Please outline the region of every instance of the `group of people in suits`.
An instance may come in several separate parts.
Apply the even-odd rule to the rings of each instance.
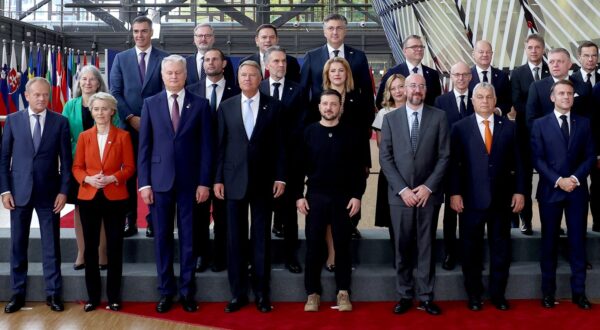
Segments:
[[[273,214],[277,231],[284,239],[285,267],[294,274],[303,272],[298,259],[298,211],[306,216],[306,312],[318,311],[323,290],[320,280],[323,263],[335,274],[338,310],[351,311],[351,240],[361,236],[356,228],[371,161],[369,146],[371,126],[377,131],[381,169],[377,212],[390,229],[399,300],[393,309],[398,315],[410,311],[416,298],[419,308],[434,316],[442,313],[434,301],[435,265],[433,247],[439,210],[444,206],[445,269],[453,269],[460,254],[470,310],[482,310],[482,268],[485,225],[490,246],[490,293],[492,304],[501,311],[511,308],[505,297],[510,265],[510,228],[522,220],[521,232],[531,236],[531,178],[534,167],[540,175],[537,194],[542,224],[542,305],[548,309],[555,305],[557,242],[565,212],[569,239],[573,302],[583,309],[592,308],[585,294],[585,237],[588,202],[587,176],[596,172],[597,138],[589,123],[598,120],[590,105],[600,93],[596,68],[599,47],[588,41],[577,49],[582,68],[569,77],[570,55],[563,47],[550,50],[547,67],[543,61],[544,39],[534,34],[525,43],[528,63],[514,70],[512,78],[492,65],[492,44],[482,39],[473,46],[473,68],[461,61],[451,67],[452,90],[442,95],[439,72],[422,64],[426,46],[421,36],[411,35],[402,42],[406,60],[384,75],[375,101],[369,66],[364,52],[344,44],[347,22],[343,15],[331,14],[323,22],[326,44],[306,53],[302,66],[280,46],[275,25],[260,25],[255,36],[258,52],[241,61],[235,76],[231,60],[213,45],[216,37],[210,24],[200,24],[193,30],[197,53],[187,58],[169,54],[151,45],[152,21],[142,16],[131,24],[136,47],[117,54],[110,73],[110,95],[96,69],[88,68],[79,84],[81,96],[71,101],[63,117],[47,110],[50,84],[40,77],[28,81],[25,94],[30,108],[7,117],[0,156],[0,191],[4,207],[11,210],[11,278],[14,294],[4,312],[18,311],[25,303],[29,225],[34,208],[40,220],[47,302],[52,310],[62,310],[58,216],[70,196],[74,195],[84,239],[74,267],[85,268],[88,299],[84,311],[96,310],[101,300],[100,268],[107,268],[107,308],[120,311],[123,237],[137,233],[137,193],[149,207],[147,236],[154,238],[159,295],[156,311],[162,314],[172,309],[176,296],[185,312],[198,310],[194,272],[209,269],[227,272],[232,296],[224,312],[236,312],[249,303],[248,292],[251,286],[257,310],[270,313],[271,225]],[[179,280],[173,271],[175,223],[179,240]],[[214,223],[214,243],[209,244],[211,218]],[[383,107],[375,117],[374,106]],[[458,222],[460,240],[455,236]]]

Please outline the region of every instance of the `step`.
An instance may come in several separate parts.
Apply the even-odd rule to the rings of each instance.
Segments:
[[[398,299],[395,293],[395,271],[390,267],[372,265],[355,267],[352,277],[352,301],[394,301]],[[156,269],[154,264],[148,263],[124,264],[122,297],[124,301],[156,301],[159,297],[156,288]],[[516,262],[511,265],[510,275],[506,295],[508,299],[536,299],[541,297],[541,277],[539,264],[532,262]],[[273,264],[271,287],[273,301],[304,301],[306,297],[304,289],[304,274],[293,274],[284,269],[282,264]],[[227,278],[227,272],[215,273],[208,271],[196,275],[197,292],[196,297],[199,301],[221,302],[231,298]],[[452,271],[443,270],[438,264],[436,275],[435,300],[464,300],[466,297],[463,286],[463,277],[459,267]],[[87,298],[83,271],[73,271],[71,264],[63,263],[62,267],[63,281],[63,293],[65,301],[83,301]],[[45,297],[41,263],[31,263],[29,269],[27,301],[42,301]],[[556,298],[569,298],[571,293],[569,284],[570,270],[566,262],[558,262]],[[587,295],[591,298],[600,298],[600,263],[587,273]],[[0,263],[0,301],[7,301],[11,295],[8,263]],[[335,301],[335,283],[333,274],[323,270],[322,279],[324,291],[322,299],[326,301]],[[484,283],[487,283],[487,272],[484,271]],[[176,264],[174,273],[178,274],[178,265]],[[102,277],[105,281],[105,271]]]
[[[392,265],[392,247],[387,229],[379,228],[361,230],[363,238],[359,240],[353,240],[353,263],[360,264]],[[512,253],[513,261],[522,262],[539,262],[541,244],[539,231],[532,236],[523,236],[518,229],[512,229]],[[135,236],[124,240],[124,263],[138,262],[143,263],[154,263],[154,240],[145,237],[141,231]],[[76,257],[76,243],[73,229],[61,229],[61,253],[63,262],[73,262]],[[587,241],[587,254],[590,261],[600,261],[600,234],[589,230]],[[31,229],[29,252],[29,262],[41,262],[41,243],[39,229]],[[0,262],[10,262],[10,229],[0,229]],[[283,240],[279,238],[272,238],[272,257],[273,263],[284,263],[284,255]],[[442,231],[438,229],[434,252],[437,262],[442,262],[444,255],[442,235]],[[303,261],[306,252],[305,247],[304,231],[299,233],[300,245],[298,252],[299,261]],[[567,249],[567,237],[561,237],[560,244],[560,256],[564,260]],[[486,240],[484,246],[486,256],[488,247]],[[175,252],[175,261],[178,262],[178,252]]]

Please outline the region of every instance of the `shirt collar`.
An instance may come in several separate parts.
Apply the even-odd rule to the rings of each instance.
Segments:
[[[186,88],[182,89],[178,92],[174,93],[167,90],[164,91],[166,91],[167,99],[170,99],[171,97],[171,95],[176,94],[178,95],[178,99],[185,97],[185,89]]]
[[[488,79],[492,76],[490,76],[492,69],[491,65],[486,69],[480,68],[480,67],[476,65],[476,70],[478,74],[478,75],[483,73],[482,72],[486,70]]]
[[[344,44],[341,44],[339,48],[336,48],[340,51],[341,55],[342,53],[345,57]],[[328,54],[330,54],[336,49],[334,48],[329,44],[327,44]]]
[[[553,110],[554,114],[557,119],[557,120],[561,120],[560,118],[563,114],[555,109]],[[570,111],[564,114],[565,115],[567,116],[567,121],[571,120],[570,119]]]
[[[468,97],[468,89],[463,93],[459,92],[457,89],[453,89],[454,95],[455,93],[455,98],[459,98],[460,96],[465,95],[465,98]]]
[[[476,119],[478,124],[482,124],[482,121],[485,120],[489,120],[490,124],[490,126],[492,126],[494,122],[494,116],[493,114],[488,117],[487,119],[481,116],[477,113],[475,113]]]
[[[422,104],[418,107],[416,108],[412,108],[407,102],[406,107],[407,111],[411,113],[416,111],[420,113],[422,112],[423,108],[423,104]]]
[[[256,102],[257,98],[258,99],[260,93],[258,90],[255,95],[249,98],[247,97],[242,93],[241,94],[241,99],[242,103],[246,102],[246,100],[251,99],[254,101],[252,102]]]
[[[145,59],[148,59],[150,54],[152,50],[152,46],[151,46],[144,51],[146,54]],[[136,54],[139,59],[140,53],[143,51],[136,47],[135,48]]]
[[[539,68],[538,72],[541,76],[541,72],[543,67],[543,61],[541,62],[537,65],[534,64],[530,62],[528,62],[528,65],[531,71],[533,71],[535,67]]]
[[[45,118],[46,114],[47,114],[47,110],[46,109],[36,115],[41,115],[40,116],[41,118]],[[37,114],[31,110],[32,109],[28,107],[28,116],[30,117],[35,115]]]
[[[220,87],[224,87],[226,82],[224,77],[223,77],[218,81],[215,83]],[[214,82],[212,82],[207,76],[205,83],[206,87],[211,87]]]
[[[588,72],[587,72],[582,68],[579,70],[580,72],[584,82],[587,82],[587,76]],[[593,78],[591,79],[596,78],[594,77],[596,72],[594,71],[590,72],[590,73]]]
[[[411,63],[408,61],[406,61],[406,64],[409,71],[409,75],[412,74],[413,74],[413,68],[417,67],[418,69],[418,74],[424,75],[422,74],[424,73],[423,70],[422,65],[420,62],[419,64],[415,66]]]
[[[285,77],[284,77],[278,81],[276,81],[271,77],[269,77],[269,86],[272,86],[274,82],[275,83],[281,83],[281,87],[282,86],[284,85]]]

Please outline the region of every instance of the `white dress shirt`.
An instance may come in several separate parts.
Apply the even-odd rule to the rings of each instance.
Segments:
[[[483,71],[486,71],[486,75],[488,80],[488,83],[492,84],[492,66],[490,66],[486,69],[483,69],[476,65],[476,69],[479,79],[480,82],[483,82]]]
[[[460,105],[462,101],[460,97],[464,95],[464,104],[466,110],[468,107],[468,90],[463,93],[460,93],[458,90],[454,89],[453,90],[455,96],[455,100],[459,111],[460,112],[461,107]],[[466,114],[461,114],[464,115]]]
[[[282,84],[279,86],[279,92],[278,99],[281,100],[282,100],[285,77],[278,81],[274,80],[271,76],[269,79],[270,94],[268,95],[273,96],[274,91],[274,87],[273,85],[274,83],[278,83]]]
[[[334,49],[331,45],[327,44],[327,46],[329,57],[330,59],[335,57],[335,55],[333,51],[337,49],[335,47]],[[344,44],[343,44],[336,50],[339,50],[338,57],[345,58]]]
[[[28,111],[30,126],[30,131],[33,139],[33,134],[37,120],[34,116],[37,113],[35,113],[29,108],[28,107]],[[40,116],[39,120],[41,128],[41,136],[43,136],[45,121],[47,113],[47,110],[44,110],[37,115],[41,115]]]
[[[254,120],[254,124],[256,125],[256,121],[258,114],[260,99],[260,94],[257,90],[257,93],[253,96],[249,98],[247,97],[242,93],[241,96],[241,101],[242,119],[245,106],[246,100],[251,99],[254,101],[251,104],[251,108],[253,115]]]
[[[538,67],[538,74],[541,81],[542,77],[543,62],[541,62],[537,65],[534,64],[530,62],[528,62],[528,63],[532,76],[533,77],[535,82],[535,73],[534,68]]]
[[[217,82],[215,83],[217,84],[216,91],[217,96],[216,109],[220,105],[223,95],[225,87],[226,82],[224,77],[223,77]],[[207,77],[205,81],[205,98],[209,100],[210,103],[213,88],[212,84],[216,84],[213,82]]]
[[[412,65],[410,62],[406,61],[406,64],[408,68],[409,74],[409,75],[414,73],[413,70],[416,67],[418,69],[416,74],[424,75],[423,73],[423,69],[421,63],[420,63],[416,66]]]
[[[491,115],[487,118],[485,118],[476,113],[475,112],[476,119],[480,133],[480,134],[485,145],[485,125],[482,121],[487,120],[489,121],[489,127],[493,137],[494,127],[494,117],[495,116]]]
[[[587,83],[588,78],[587,75],[588,73],[583,69],[581,69],[579,70],[582,77],[583,82]],[[590,78],[592,86],[595,86],[596,81],[595,77],[596,73],[597,72],[593,71],[589,73],[591,74]]]
[[[179,109],[180,119],[182,113],[184,100],[185,96],[185,89],[183,89],[176,93],[166,90],[166,92],[169,110],[169,114],[172,120],[171,112],[172,113],[173,108],[174,100],[172,96],[170,95],[177,94],[177,100]]]
[[[418,113],[417,117],[419,121],[419,129],[421,128],[422,120],[423,105],[422,105],[417,109],[411,109],[407,103],[406,105],[406,111],[408,123],[409,131],[409,137],[412,132],[412,126],[414,121],[414,117],[413,112],[417,112]]]
[[[103,160],[103,156],[109,133],[110,128],[104,133],[97,133],[97,138],[99,150],[100,158],[101,162]]]
[[[143,52],[147,53],[146,54],[144,58],[146,66],[145,64],[146,73],[145,71],[146,74],[147,72],[149,61],[150,55],[152,50],[152,46],[149,47],[149,48],[144,51],[143,51],[136,47],[135,48],[137,58],[138,66],[138,68],[141,60],[141,56],[139,55]]]

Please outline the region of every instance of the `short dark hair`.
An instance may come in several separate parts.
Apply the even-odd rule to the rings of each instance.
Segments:
[[[545,46],[545,41],[543,37],[538,34],[532,34],[527,37],[525,42],[527,43],[528,42],[531,40],[533,40],[537,41],[541,43],[544,48]]]
[[[577,53],[580,57],[583,48],[594,47],[596,50],[597,53],[598,49],[598,45],[591,41],[584,41],[578,46]]]
[[[346,26],[348,22],[345,16],[342,15],[337,13],[333,13],[328,15],[324,18],[324,23],[326,23],[331,20],[338,20],[343,21]]]
[[[321,94],[319,99],[320,101],[323,96],[333,95],[338,97],[340,104],[341,102],[342,97],[341,95],[337,90],[331,89],[325,89]]]
[[[149,18],[145,16],[137,16],[132,22],[132,26],[137,23],[147,23],[151,29],[152,25],[152,20]]]
[[[275,32],[275,36],[278,37],[278,35],[277,28],[272,24],[263,24],[259,26],[258,27],[256,30],[255,35],[258,36],[260,31],[264,29],[271,29]]]
[[[409,40],[413,39],[418,40],[422,42],[422,37],[418,35],[414,34],[408,36],[403,40],[402,45],[403,49],[404,47]]]
[[[574,91],[574,85],[570,80],[566,79],[563,79],[559,80],[552,85],[551,89],[550,91],[552,95],[555,88],[555,86],[562,85],[566,85],[571,86],[571,87]]]
[[[216,48],[212,47],[214,48],[210,48],[205,51],[205,54],[209,52],[210,51],[215,51],[219,53],[220,55],[221,60],[225,60],[225,56],[221,49]]]

